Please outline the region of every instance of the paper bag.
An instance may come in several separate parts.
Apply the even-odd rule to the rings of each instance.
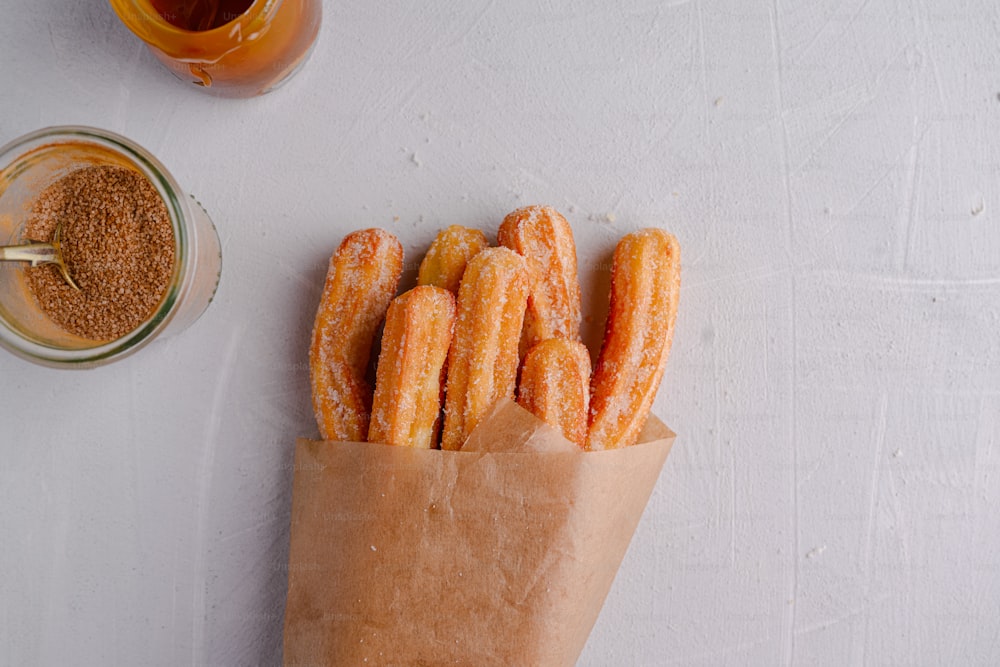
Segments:
[[[286,666],[415,665],[573,665],[583,649],[675,437],[659,420],[651,417],[638,445],[606,452],[581,452],[554,430],[510,401],[503,401],[481,423],[465,446],[481,451],[422,450],[373,443],[298,441],[295,455],[289,577],[284,636],[284,658]]]

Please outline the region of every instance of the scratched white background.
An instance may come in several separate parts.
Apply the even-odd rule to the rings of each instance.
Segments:
[[[379,224],[399,234],[414,263],[440,226],[462,222],[494,231],[505,212],[530,202],[556,205],[574,224],[596,345],[608,254],[618,236],[639,226],[663,225],[684,244],[684,287],[674,350],[655,409],[680,434],[580,665],[1000,665],[1000,8],[990,0],[710,0],[559,3],[554,1],[328,2],[318,50],[299,78],[273,95],[250,101],[218,101],[174,81],[117,21],[103,0],[6,0],[0,25],[0,143],[47,125],[85,123],[121,132],[153,151],[214,216],[224,245],[224,274],[216,302],[194,327],[110,368],[81,372],[52,371],[0,354],[0,663],[7,665],[278,665],[285,586],[293,438],[314,433],[304,352],[327,256],[348,230]]]

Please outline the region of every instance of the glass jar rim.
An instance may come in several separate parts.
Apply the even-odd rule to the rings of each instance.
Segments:
[[[283,0],[253,0],[251,5],[239,16],[215,28],[199,31],[186,29],[175,25],[163,18],[149,0],[109,0],[112,8],[124,24],[134,33],[146,42],[151,42],[159,48],[169,52],[162,44],[165,39],[181,37],[188,41],[213,40],[232,31],[234,24],[238,23],[242,34],[250,33],[263,26],[281,4]]]
[[[125,335],[113,340],[82,348],[67,348],[50,345],[26,338],[15,331],[0,317],[0,345],[25,359],[48,366],[63,368],[82,368],[105,364],[133,353],[155,338],[170,322],[176,312],[176,307],[190,289],[189,277],[194,268],[192,259],[197,256],[196,239],[187,227],[192,223],[190,205],[176,181],[162,163],[145,149],[125,137],[106,130],[85,126],[53,126],[28,133],[0,147],[0,172],[5,172],[23,158],[48,147],[94,145],[120,156],[141,173],[155,188],[165,204],[174,234],[175,248],[174,268],[166,292],[157,307],[143,323]]]

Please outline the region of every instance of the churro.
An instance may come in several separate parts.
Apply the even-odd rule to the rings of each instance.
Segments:
[[[443,371],[452,337],[456,308],[454,295],[446,289],[432,286],[418,286],[393,300],[388,309],[378,362],[371,420],[368,441],[429,449],[435,446],[440,423]]]
[[[348,234],[331,258],[314,326],[309,356],[313,404],[322,439],[364,441],[368,431],[372,392],[365,378],[372,346],[377,330],[396,291],[403,264],[403,249],[396,237],[382,229],[367,229]]]
[[[518,388],[518,403],[539,418],[556,428],[569,440],[581,447],[586,443],[591,362],[588,350],[581,342],[552,337],[537,344],[525,355]]]
[[[525,343],[528,348],[545,339],[556,337],[580,340],[581,297],[577,271],[576,249],[571,227],[564,217],[551,207],[530,206],[514,211],[506,216],[498,231],[498,242],[527,257],[533,280],[525,322]]]
[[[461,279],[469,260],[480,251],[488,247],[489,243],[484,233],[480,230],[456,225],[452,225],[438,233],[427,252],[419,268],[418,285],[430,285],[444,288],[454,293],[458,292]]]
[[[680,287],[680,250],[676,238],[661,229],[645,229],[624,236],[616,247],[612,265],[610,307],[601,350],[592,378],[587,450],[601,450],[627,446],[635,443],[646,420],[662,376],[672,341]]]
[[[527,301],[529,286],[524,258],[508,248],[487,248],[479,253],[468,263],[458,294],[457,317],[451,349],[449,353],[444,425],[441,448],[451,450],[460,449],[468,435],[495,401],[503,396],[513,399],[519,362],[518,346]]]

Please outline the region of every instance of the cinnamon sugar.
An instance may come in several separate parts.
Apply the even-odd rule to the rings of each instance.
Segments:
[[[103,341],[116,339],[132,331],[150,317],[164,296],[173,271],[175,239],[167,208],[158,192],[143,175],[130,169],[114,166],[94,166],[73,171],[46,188],[35,201],[25,224],[24,238],[36,241],[51,241],[57,225],[61,223],[62,253],[69,272],[80,288],[78,292],[68,285],[52,264],[26,269],[26,283],[41,309],[62,329],[90,340]]]

